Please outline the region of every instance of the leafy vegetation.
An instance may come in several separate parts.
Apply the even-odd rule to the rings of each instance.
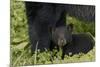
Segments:
[[[74,17],[67,16],[66,20],[68,20],[65,22],[70,23],[72,23],[74,26],[74,33],[83,33],[90,32],[95,38],[95,22],[83,21],[78,19]]]
[[[13,67],[23,65],[29,65],[44,64],[50,64],[67,63],[80,62],[95,61],[95,47],[92,49],[94,50],[92,50],[86,54],[82,54],[82,53],[75,55],[71,57],[66,55],[64,59],[65,60],[61,60],[61,52],[59,52],[57,53],[57,57],[53,56],[54,60],[53,58],[53,62],[50,61],[50,52],[51,51],[47,50],[44,52],[40,53],[40,51],[35,52],[35,54],[31,55],[30,49],[30,45],[28,33],[28,28],[26,14],[25,10],[25,6],[24,2],[20,2],[15,0],[11,0],[11,6],[10,4],[11,10],[11,29],[10,27],[11,33],[10,37],[11,39],[11,43],[10,47],[11,49],[11,53],[10,57],[11,63],[10,65]],[[73,23],[75,27],[74,29],[74,33],[89,32],[94,36],[95,36],[95,27],[94,23],[90,22],[86,22],[79,20],[74,17],[68,17],[67,19],[67,23]],[[52,51],[55,53],[57,50]]]

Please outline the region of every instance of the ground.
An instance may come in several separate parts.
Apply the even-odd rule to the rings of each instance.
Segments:
[[[10,59],[11,63],[10,65],[14,67],[17,66],[22,65],[26,65],[41,64],[54,64],[63,63],[80,62],[95,61],[95,47],[92,49],[94,50],[92,50],[86,54],[82,54],[82,53],[75,55],[71,57],[70,57],[66,55],[64,59],[65,60],[61,60],[61,52],[58,53],[58,57],[53,56],[55,57],[54,58],[53,62],[50,61],[50,52],[49,50],[45,50],[47,51],[40,53],[39,50],[37,54],[37,51],[35,54],[31,55],[30,49],[30,45],[28,33],[28,27],[25,11],[25,7],[24,2],[15,2],[15,0],[11,0],[11,6],[10,4],[11,10],[11,35],[10,34],[11,42],[11,46],[10,44],[11,52]],[[69,15],[66,19],[68,20],[65,22],[69,23],[73,23],[75,27],[74,29],[74,33],[86,32],[90,32],[95,38],[95,24],[94,22],[90,22],[82,21],[78,19],[77,19],[74,17],[69,17]],[[55,53],[57,50],[52,51]]]

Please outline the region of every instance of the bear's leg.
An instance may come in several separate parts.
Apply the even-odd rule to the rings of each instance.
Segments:
[[[62,60],[64,60],[65,52],[66,49],[63,47],[62,50],[62,58],[61,56]]]
[[[29,33],[28,31],[29,37],[29,38],[31,45],[31,53],[33,54],[35,50],[38,39],[37,32],[36,32],[34,24],[31,24],[32,21],[30,19],[30,23],[28,23],[29,27],[28,26],[29,30],[28,28]]]

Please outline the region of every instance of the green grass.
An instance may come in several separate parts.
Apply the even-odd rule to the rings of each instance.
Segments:
[[[95,22],[83,21],[78,19],[74,17],[67,16],[66,21],[67,19],[66,23],[67,21],[67,24],[72,23],[74,26],[74,31],[73,29],[74,33],[83,33],[90,32],[95,38]]]
[[[25,8],[24,2],[19,2],[15,0],[11,0],[11,6],[10,4],[11,8],[11,33],[10,37],[11,39],[11,43],[10,47],[11,49],[11,53],[10,57],[11,65],[12,67],[24,65],[29,65],[44,64],[50,64],[67,63],[80,62],[95,61],[95,47],[89,52],[86,54],[82,54],[82,53],[75,55],[71,57],[66,55],[64,59],[65,60],[61,60],[61,52],[59,52],[57,53],[57,57],[53,56],[54,60],[53,58],[53,62],[50,61],[50,57],[51,55],[49,50],[47,50],[44,52],[40,53],[40,51],[37,51],[35,54],[31,55],[30,46],[29,38],[28,33],[28,27],[25,11],[26,11]],[[88,22],[79,20],[74,17],[68,17],[66,22],[69,23],[73,23],[75,27],[74,28],[74,33],[90,32],[94,37],[95,35],[95,24],[90,22],[90,23]],[[56,49],[53,52],[54,54],[57,50]]]

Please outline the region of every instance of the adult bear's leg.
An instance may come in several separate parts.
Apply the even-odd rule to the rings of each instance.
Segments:
[[[50,44],[50,33],[48,29],[49,29],[48,24],[44,24],[46,23],[42,24],[41,23],[39,24],[37,23],[39,22],[35,21],[33,22],[34,24],[27,23],[29,24],[29,36],[31,44],[31,50],[33,53],[36,49],[40,49],[41,51],[45,51],[44,50],[49,48]],[[36,24],[35,22],[36,22],[37,22]],[[31,22],[31,21],[30,20],[30,22]]]
[[[50,33],[49,29],[48,25],[49,27],[48,23],[42,23],[44,24],[39,23],[41,24],[37,24],[35,28],[36,28],[37,33],[38,37],[38,49],[41,49],[39,50],[44,51],[45,49],[49,49],[50,43]]]
[[[32,55],[36,49],[36,45],[39,45],[37,44],[38,40],[38,37],[37,32],[34,25],[29,24],[29,30],[28,28],[29,32],[29,38],[31,45],[31,49]]]
[[[31,45],[31,49],[33,53],[36,49],[36,48],[41,50],[42,52],[45,48],[48,49],[49,45],[49,40],[50,42],[49,37],[49,33],[48,26],[52,21],[51,17],[52,19],[51,15],[52,17],[52,6],[48,4],[44,3],[34,2],[25,2],[26,8],[26,14],[28,19],[28,23],[29,29],[28,28],[29,32],[29,36]]]

